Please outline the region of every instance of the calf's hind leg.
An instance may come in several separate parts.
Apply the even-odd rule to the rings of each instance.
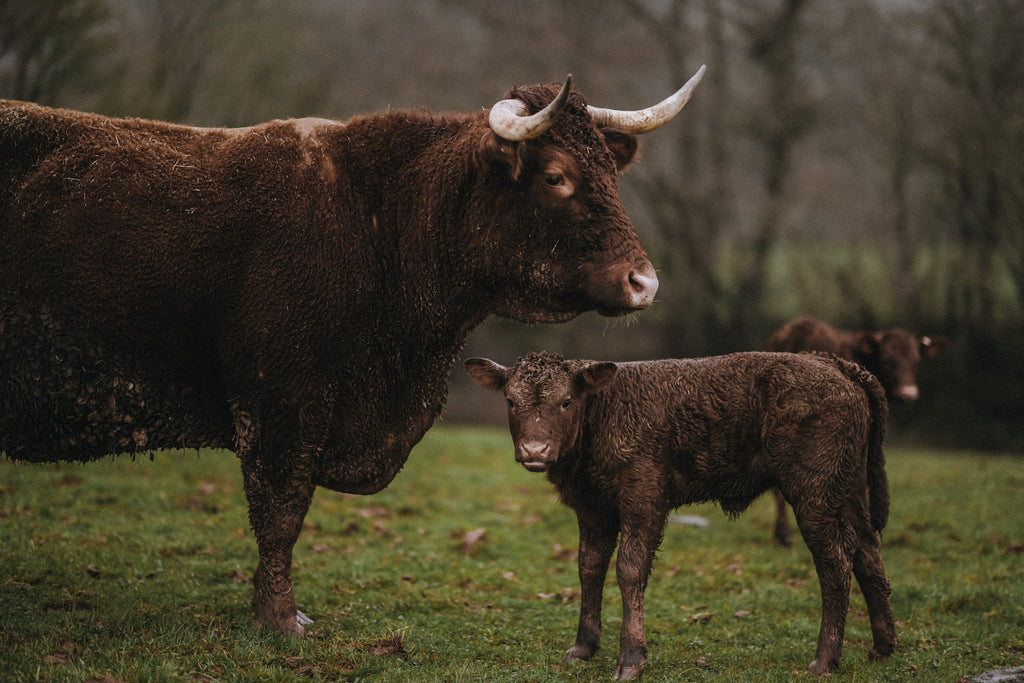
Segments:
[[[857,527],[859,545],[851,552],[853,562],[853,571],[866,602],[873,634],[873,646],[867,657],[872,660],[882,659],[891,655],[897,645],[897,639],[891,605],[891,586],[886,576],[881,555],[878,535],[870,526],[866,514],[862,514]]]
[[[822,607],[821,620],[815,656],[808,668],[809,673],[824,675],[836,669],[841,661],[851,582],[851,562],[844,549],[849,545],[842,537],[848,533],[839,519],[809,514],[805,511],[799,511],[794,507],[798,524],[805,542],[811,553],[820,583]]]

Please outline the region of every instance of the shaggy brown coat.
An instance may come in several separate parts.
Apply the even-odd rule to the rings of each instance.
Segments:
[[[816,654],[808,670],[822,675],[838,667],[841,659],[852,569],[867,603],[874,640],[869,658],[888,657],[897,642],[878,534],[887,521],[889,499],[882,444],[888,407],[878,380],[858,366],[833,356],[754,353],[690,360],[668,360],[618,364],[571,360],[547,354],[531,354],[509,369],[484,359],[468,359],[464,365],[477,384],[504,392],[517,461],[532,471],[546,471],[564,503],[576,512],[580,530],[579,571],[582,593],[577,640],[565,657],[566,661],[588,660],[599,647],[602,594],[607,569],[617,543],[616,575],[622,596],[623,614],[616,679],[633,679],[644,669],[647,649],[643,624],[644,591],[670,510],[683,504],[718,501],[725,512],[735,516],[771,486],[778,486],[792,504],[805,541],[812,554],[821,585],[822,616]]]
[[[921,358],[937,356],[949,346],[946,338],[934,336],[917,336],[903,328],[889,328],[878,331],[862,331],[854,332],[839,330],[819,320],[805,316],[791,321],[775,332],[768,341],[766,351],[793,352],[816,351],[834,354],[863,366],[878,378],[890,400],[912,402],[918,398],[917,372]],[[778,545],[787,546],[792,545],[792,530],[789,523],[785,499],[780,492],[775,490],[776,520],[773,538]]]
[[[469,331],[491,313],[530,322],[567,320],[588,309],[615,316],[648,304],[636,305],[636,272],[657,285],[654,272],[617,197],[616,177],[637,154],[636,137],[594,125],[581,94],[573,91],[565,110],[544,136],[523,143],[501,139],[489,128],[487,110],[464,114],[394,111],[340,122],[317,119],[275,121],[242,129],[204,129],[143,120],[125,120],[0,100],[0,450],[19,461],[90,460],[109,454],[175,447],[232,447],[240,458],[250,518],[260,552],[252,597],[258,623],[301,635],[305,618],[296,608],[291,579],[292,551],[316,486],[369,495],[387,486],[442,408],[451,369]],[[537,86],[509,92],[535,112],[552,100],[559,86]]]

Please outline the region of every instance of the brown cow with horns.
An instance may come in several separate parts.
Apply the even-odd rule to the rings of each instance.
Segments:
[[[316,486],[366,495],[386,488],[444,405],[448,376],[469,332],[491,313],[529,322],[562,322],[591,309],[612,317],[648,307],[657,291],[657,277],[617,196],[616,177],[637,155],[637,135],[657,128],[679,112],[704,73],[703,67],[678,93],[649,109],[629,113],[591,107],[570,84],[516,88],[488,111],[436,115],[423,111],[391,111],[340,122],[317,119],[276,121],[241,129],[207,129],[140,120],[122,120],[16,102],[0,102],[0,449],[17,461],[93,460],[109,454],[175,447],[232,447],[239,458],[259,557],[252,597],[257,623],[300,636],[307,618],[296,609],[291,577],[292,552]]]

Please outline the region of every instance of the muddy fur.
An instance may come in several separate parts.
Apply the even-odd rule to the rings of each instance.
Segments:
[[[241,129],[209,129],[51,109],[24,102],[0,101],[0,450],[18,461],[80,461],[170,447],[229,447],[239,456],[260,560],[252,596],[258,623],[295,635],[304,631],[291,589],[292,550],[316,486],[367,495],[387,486],[442,408],[453,363],[472,328],[492,313],[530,322],[563,321],[589,309],[616,316],[638,308],[628,277],[637,272],[654,272],[617,197],[616,177],[637,155],[637,138],[593,125],[582,96],[574,90],[564,113],[545,136],[521,144],[501,139],[489,129],[486,109],[467,114],[394,111],[339,122],[319,119],[276,121]],[[513,92],[536,110],[554,98],[558,85],[521,88]],[[550,184],[553,173],[573,179],[571,196]]]
[[[652,564],[671,509],[684,504],[717,501],[730,516],[738,514],[773,485],[779,487],[793,506],[803,536],[813,557],[822,588],[822,617],[816,655],[808,670],[823,675],[840,665],[852,570],[865,597],[875,638],[870,658],[887,657],[897,645],[888,584],[879,550],[879,535],[888,517],[889,495],[882,448],[888,407],[879,381],[857,365],[830,355],[752,352],[711,358],[612,364],[563,358],[545,353],[531,354],[509,369],[485,359],[469,359],[464,365],[477,384],[503,392],[509,404],[509,421],[517,460],[533,471],[545,471],[565,504],[576,512],[580,531],[579,566],[582,596],[577,640],[565,657],[567,661],[588,660],[599,646],[602,591],[610,560],[617,544],[616,574],[622,598],[623,616],[616,679],[634,679],[644,668],[647,649],[643,624],[643,597]]]
[[[896,327],[875,331],[847,331],[836,329],[824,322],[805,316],[788,322],[771,336],[765,350],[780,352],[809,352],[814,351],[831,353],[859,364],[876,376],[882,385],[889,400],[912,402],[918,398],[917,373],[920,360],[937,356],[948,347],[948,339],[936,336],[918,336],[905,329]],[[776,521],[773,536],[777,545],[788,546],[792,545],[792,530],[789,523],[785,498],[776,490]]]

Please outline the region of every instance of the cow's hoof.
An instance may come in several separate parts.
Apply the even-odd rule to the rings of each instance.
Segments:
[[[313,620],[300,611],[296,611],[295,615],[275,620],[257,619],[257,625],[261,627],[270,628],[278,631],[287,636],[301,638],[305,636],[305,626],[313,623]]]

